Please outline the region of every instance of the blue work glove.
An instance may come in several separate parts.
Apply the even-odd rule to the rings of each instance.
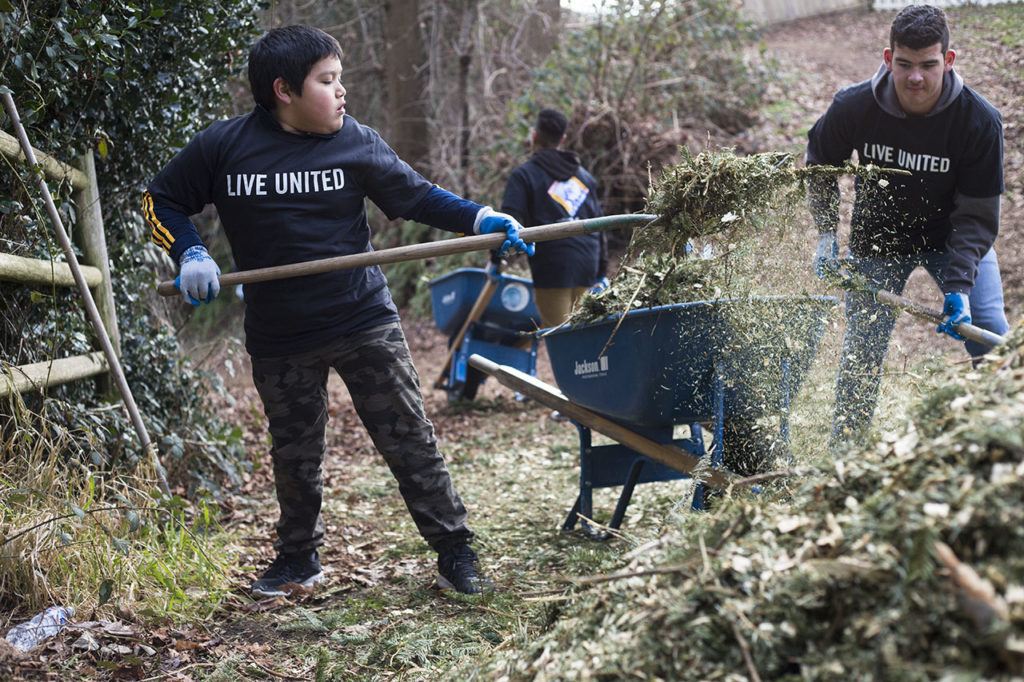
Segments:
[[[474,232],[481,235],[502,232],[506,233],[506,239],[498,250],[498,256],[507,256],[510,250],[514,253],[524,253],[528,256],[533,256],[535,252],[535,244],[527,244],[520,238],[519,233],[523,228],[512,216],[494,211],[487,206],[478,213],[474,227]]]
[[[202,303],[210,303],[218,294],[220,290],[219,276],[221,271],[204,246],[197,245],[187,249],[180,257],[180,272],[175,281],[175,286],[182,294],[183,299],[188,303],[194,306],[198,306]]]
[[[597,295],[601,293],[607,289],[610,284],[609,279],[605,276],[600,279],[596,282],[588,289],[588,293],[592,295]]]
[[[936,327],[936,333],[944,333],[957,340],[964,340],[963,336],[956,331],[955,326],[961,324],[970,324],[972,320],[969,301],[967,294],[956,292],[945,293],[943,312],[944,321]]]
[[[829,269],[834,268],[837,262],[839,253],[837,237],[834,231],[820,233],[819,240],[813,263],[815,273],[819,279],[825,279],[826,273]]]

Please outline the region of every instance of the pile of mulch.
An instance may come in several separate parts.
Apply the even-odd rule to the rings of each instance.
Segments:
[[[953,366],[898,432],[883,434],[875,443],[837,457],[831,470],[811,472],[758,498],[738,493],[709,515],[687,517],[685,525],[639,553],[617,574],[578,581],[568,602],[547,633],[489,661],[484,671],[517,679],[615,679],[627,677],[704,680],[719,679],[975,679],[1024,675],[1024,321],[992,358],[976,371]]]

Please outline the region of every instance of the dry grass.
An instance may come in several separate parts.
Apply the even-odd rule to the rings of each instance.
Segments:
[[[134,471],[111,474],[80,449],[81,437],[46,417],[46,402],[41,414],[32,413],[16,398],[9,403],[11,411],[0,423],[0,552],[0,599],[7,621],[21,620],[52,604],[73,606],[82,615],[101,607],[118,607],[153,617],[194,617],[209,613],[226,587],[226,577],[207,532],[215,521],[204,504],[193,506],[179,498],[161,499],[141,487],[155,479],[142,463]]]

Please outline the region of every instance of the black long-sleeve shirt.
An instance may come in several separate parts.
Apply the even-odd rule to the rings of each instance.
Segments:
[[[909,175],[885,175],[881,182],[857,180],[849,246],[855,256],[873,257],[945,250],[950,259],[942,283],[944,291],[970,292],[980,260],[992,246],[998,233],[999,196],[1003,191],[1003,139],[1000,113],[982,97],[963,84],[956,72],[947,72],[941,97],[934,110],[924,117],[907,116],[898,106],[890,76],[883,65],[874,78],[838,91],[829,109],[808,132],[807,164],[842,165],[856,150],[860,163],[911,171]],[[816,187],[810,203],[820,230],[832,230],[837,225],[838,186],[832,181]]]
[[[154,239],[176,260],[185,249],[203,243],[188,217],[201,211],[206,204],[215,203],[238,269],[248,270],[372,251],[364,200],[370,198],[390,219],[405,217],[455,232],[472,233],[479,206],[438,189],[402,161],[375,131],[346,115],[342,129],[333,135],[295,134],[284,130],[270,112],[258,106],[251,114],[215,123],[196,136],[152,181],[144,198],[144,211]],[[246,347],[253,356],[271,357],[314,350],[341,336],[399,319],[382,271],[376,266],[245,285]]]

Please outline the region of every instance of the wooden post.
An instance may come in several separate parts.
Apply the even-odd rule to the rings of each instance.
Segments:
[[[99,269],[104,279],[95,290],[95,300],[99,313],[116,354],[119,358],[121,354],[119,333],[113,295],[110,270],[93,155],[89,152],[79,157],[77,165],[88,180],[87,186],[73,193],[78,215],[76,240],[82,249],[84,262]]]
[[[159,458],[158,450],[150,438],[119,361],[103,323],[91,292],[85,280],[69,237],[44,177],[40,175],[36,178],[47,211],[67,262],[73,273],[77,287],[83,300],[88,318],[98,338],[112,375],[135,427],[142,448],[152,459],[161,490],[167,497],[171,496],[165,470]],[[20,145],[30,166],[35,166],[37,162],[35,154],[21,120],[11,93],[7,91],[0,94],[5,109],[17,133]]]

